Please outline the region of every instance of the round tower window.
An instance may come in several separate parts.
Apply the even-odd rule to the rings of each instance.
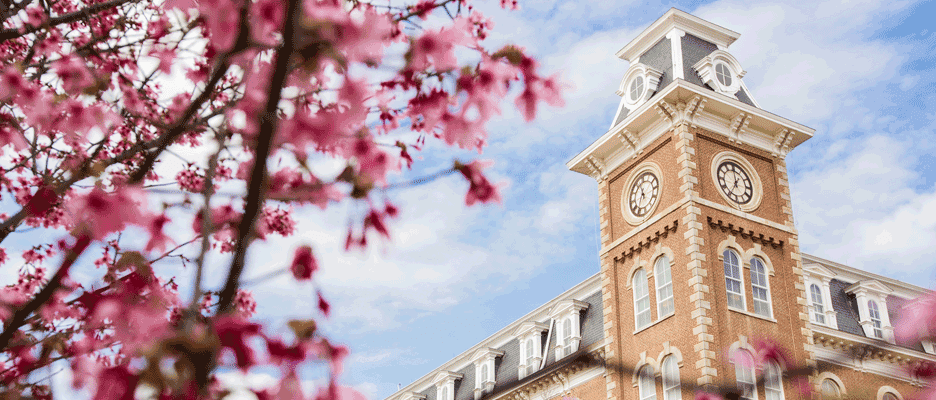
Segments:
[[[637,101],[644,92],[644,80],[642,76],[637,76],[632,80],[629,91],[630,101]]]
[[[726,87],[731,86],[732,82],[731,71],[727,65],[723,63],[718,63],[715,68],[716,72],[716,77],[718,81],[721,85]]]

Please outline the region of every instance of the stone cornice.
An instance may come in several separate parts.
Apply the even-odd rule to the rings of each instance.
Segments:
[[[677,126],[683,124],[701,128],[726,137],[729,141],[746,144],[782,158],[793,148],[811,137],[815,130],[808,127],[683,80],[675,79],[646,102],[635,109],[622,121],[609,130],[566,164],[570,170],[588,175],[600,180],[623,163],[636,157],[654,140]]]

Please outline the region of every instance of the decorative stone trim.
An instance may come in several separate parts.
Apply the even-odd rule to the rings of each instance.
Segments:
[[[816,392],[821,394],[821,385],[824,380],[829,379],[835,382],[838,386],[841,391],[841,395],[847,395],[847,390],[842,380],[838,376],[831,372],[826,371],[821,373],[817,376],[816,383]]]
[[[891,394],[899,400],[904,400],[903,396],[894,388],[890,386],[885,385],[885,386],[880,387],[877,393],[876,400],[884,400],[884,396],[887,394]]]
[[[778,240],[772,237],[761,234],[757,234],[752,230],[746,230],[741,227],[735,227],[735,225],[730,223],[725,223],[721,220],[717,220],[717,223],[711,216],[707,217],[707,221],[710,227],[719,229],[723,232],[730,232],[739,236],[743,239],[749,239],[757,243],[769,245],[773,248],[781,248],[785,245],[783,240]],[[739,251],[739,254],[744,254],[744,251]]]
[[[580,318],[581,312],[588,308],[588,303],[573,299],[569,299],[558,303],[550,312],[551,316],[556,322],[555,333],[556,331],[556,344],[554,350],[556,360],[562,359],[578,350],[582,339],[581,333]],[[570,336],[570,345],[568,351],[564,351],[563,334],[564,336],[564,325],[567,320],[571,323]]]
[[[737,59],[725,50],[719,49],[714,51],[696,63],[693,67],[698,73],[702,81],[707,84],[718,92],[736,98],[736,93],[741,89],[741,79],[746,73],[741,66]],[[716,76],[716,66],[720,64],[725,65],[728,69],[731,81],[725,86]]]
[[[658,243],[661,238],[666,238],[671,232],[675,233],[678,226],[678,220],[674,220],[672,224],[664,226],[662,230],[658,230],[654,233],[650,234],[644,239],[639,241],[634,245],[622,252],[620,256],[615,256],[614,261],[622,261],[641,252],[645,248],[649,248],[653,244]]]
[[[632,373],[632,383],[633,387],[637,387],[639,380],[639,372],[642,367],[649,365],[654,371],[654,375],[657,376],[660,374],[660,367],[658,362],[652,358],[648,357],[645,350],[644,352],[640,353],[640,360],[636,363]]]
[[[683,365],[683,357],[681,353],[677,347],[671,345],[669,341],[663,343],[664,350],[658,355],[657,359],[661,362],[668,356],[672,355],[677,360],[677,365],[681,368]]]

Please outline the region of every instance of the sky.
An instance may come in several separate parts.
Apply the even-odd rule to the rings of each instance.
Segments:
[[[728,50],[747,72],[744,82],[763,109],[816,129],[815,136],[788,154],[795,219],[803,252],[925,287],[936,287],[936,107],[936,21],[936,4],[909,1],[761,2],[722,0],[711,2],[670,2],[521,0],[521,11],[501,11],[498,1],[476,1],[479,8],[494,19],[494,30],[485,44],[492,49],[509,42],[524,47],[539,60],[545,73],[558,73],[569,86],[563,108],[541,108],[537,121],[526,123],[507,101],[499,118],[489,124],[489,145],[482,154],[452,151],[430,143],[414,169],[397,178],[406,180],[444,169],[456,158],[465,161],[477,158],[495,160],[489,177],[505,184],[501,205],[464,207],[465,181],[456,175],[386,194],[403,212],[391,225],[392,240],[374,243],[366,252],[345,253],[342,248],[348,220],[362,210],[342,205],[324,212],[314,208],[297,209],[297,238],[257,243],[248,256],[247,278],[260,276],[287,266],[298,241],[314,245],[321,266],[316,285],[332,303],[333,312],[322,328],[336,341],[348,345],[352,352],[341,380],[363,392],[371,400],[382,400],[537,307],[599,271],[597,185],[592,178],[566,170],[565,163],[608,130],[620,98],[613,94],[629,65],[613,54],[672,6],[742,34]],[[315,287],[282,277],[248,286],[258,300],[258,319],[270,326],[284,326],[287,319],[315,317]],[[206,284],[220,287],[226,262],[219,259]],[[270,381],[261,370],[243,382],[260,386]],[[0,281],[11,278],[10,271],[0,271]]]

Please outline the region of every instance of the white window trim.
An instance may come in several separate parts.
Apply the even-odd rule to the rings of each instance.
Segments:
[[[837,276],[834,272],[818,264],[806,264],[804,268],[808,304],[810,305],[810,321],[817,324],[830,327],[834,329],[838,329],[837,318],[837,313],[833,307],[831,297],[831,280]],[[811,294],[809,290],[810,284],[816,284],[820,289],[826,322],[822,325],[814,318],[813,312]]]
[[[657,91],[663,72],[654,68],[638,62],[630,66],[620,84],[616,94],[623,98],[624,107],[632,111],[648,100]],[[642,93],[635,99],[630,96],[629,90],[631,83],[638,77],[644,78],[644,88]]]
[[[852,284],[845,289],[846,293],[855,295],[858,304],[859,314],[859,322],[867,338],[873,339],[884,340],[890,343],[895,343],[894,330],[890,320],[886,300],[887,296],[894,291],[877,281],[872,279],[868,279]],[[870,317],[870,312],[868,304],[868,300],[873,300],[879,308],[881,320],[881,328],[883,338],[877,338],[874,334],[874,329],[873,322]]]
[[[492,391],[496,381],[495,370],[495,364],[496,358],[504,356],[504,351],[491,348],[482,348],[475,352],[472,358],[475,368],[475,379],[474,398],[477,400],[482,396]],[[488,370],[488,375],[486,380],[482,380],[481,369],[486,366]]]
[[[744,279],[744,275],[743,260],[737,251],[729,248],[722,251],[719,257],[721,259],[723,266],[723,273],[726,261],[725,258],[725,252],[730,252],[735,255],[738,261],[738,279],[740,283],[741,308],[734,307],[726,302],[728,309],[733,310],[738,310],[747,312],[746,299],[746,285]],[[728,277],[725,273],[726,299],[729,292],[727,281]]]
[[[765,285],[762,289],[765,289],[767,298],[766,301],[768,315],[757,314],[756,309],[755,305],[758,300],[754,295],[754,285],[753,278],[751,278],[752,296],[752,313],[768,318],[773,318],[772,301],[770,281],[770,272],[767,266],[767,262],[760,257],[755,256],[750,258],[749,264],[745,265],[749,267],[749,274],[753,275],[754,271],[753,262],[755,259],[759,261],[763,270]]]
[[[673,287],[672,267],[673,263],[665,253],[656,259],[654,263],[655,277],[654,281],[657,298],[657,311],[658,319],[662,319],[666,316],[675,313],[675,297]],[[669,282],[662,286],[670,286],[670,296],[666,299],[661,298],[660,291],[663,287],[660,286],[661,279],[661,275],[658,267],[661,263],[661,261],[665,261],[665,266],[669,271]],[[672,310],[664,313],[662,309],[664,302],[669,300]]]
[[[710,86],[717,92],[733,98],[737,99],[737,94],[742,86],[742,78],[746,73],[736,58],[726,51],[720,49],[714,51],[696,63],[693,67],[698,73],[702,81]],[[716,78],[716,65],[723,64],[727,66],[732,79],[731,85],[724,85]]]
[[[543,334],[549,327],[546,323],[531,321],[527,321],[520,325],[514,335],[519,339],[521,357],[518,367],[518,378],[522,379],[531,373],[539,370],[543,358],[541,338]],[[533,356],[528,358],[526,344],[529,339],[533,339]]]
[[[556,341],[554,349],[555,359],[558,360],[578,351],[582,339],[581,328],[581,312],[587,309],[589,304],[583,301],[572,299],[567,299],[556,304],[552,309],[550,313],[552,318],[556,319],[556,331],[557,329]],[[564,325],[567,321],[571,322],[571,334],[569,338],[570,344],[567,349],[564,345]]]

